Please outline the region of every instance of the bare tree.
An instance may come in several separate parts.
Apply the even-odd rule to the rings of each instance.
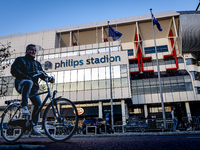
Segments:
[[[10,51],[11,45],[10,47],[10,43],[8,43],[5,45],[0,43],[0,96],[5,96],[8,91],[8,87],[10,82],[12,79],[12,77],[2,77],[3,73],[4,70],[11,64],[11,60],[7,59],[11,56],[12,51]]]

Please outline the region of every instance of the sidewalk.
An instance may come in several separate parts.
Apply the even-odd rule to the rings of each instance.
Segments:
[[[113,134],[104,133],[100,134],[91,133],[85,134],[77,134],[72,137],[85,137],[92,136],[103,137],[107,136],[105,137],[119,136],[117,137],[124,136],[161,136],[176,135],[195,135],[199,134],[200,136],[200,131],[182,131],[178,132],[132,132],[120,133],[116,132]]]
[[[132,136],[161,136],[178,135],[197,135],[199,134],[200,136],[200,131],[180,131],[178,132],[130,132],[122,133],[122,132],[120,133],[116,132],[112,134],[105,133],[99,134],[92,133],[84,134],[76,134],[72,136],[72,138],[89,137],[115,137]],[[42,136],[37,136],[31,135],[31,137],[45,138],[48,136],[44,134],[40,135]],[[29,138],[29,136],[25,135],[24,135],[20,138]],[[2,136],[0,136],[0,139],[2,139]]]

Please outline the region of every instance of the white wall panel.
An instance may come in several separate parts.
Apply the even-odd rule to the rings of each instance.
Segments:
[[[89,91],[85,91],[85,100],[91,100],[92,96],[91,94],[92,94],[90,90]]]
[[[165,102],[173,102],[173,97],[172,93],[164,93],[165,98]]]
[[[122,88],[122,98],[131,98],[130,90],[127,86],[127,88]]]
[[[102,100],[106,99],[106,93],[107,95],[106,91],[107,93],[106,89],[100,89],[99,92],[99,99]]]
[[[158,98],[160,96],[157,94],[151,94],[152,96],[152,103],[156,103],[160,102]]]
[[[70,92],[64,92],[63,95],[64,98],[69,99],[70,99]]]
[[[12,42],[12,38],[8,38],[4,39],[0,39],[0,43],[4,45],[9,44],[7,43]]]
[[[48,32],[44,32],[43,37],[43,43],[42,47],[45,49],[48,49],[55,48],[55,42],[56,36],[55,38],[56,34],[55,31],[50,31]]]
[[[187,65],[188,72],[189,71],[198,71],[198,67],[194,65]]]
[[[72,101],[76,101],[77,96],[77,92],[75,91],[71,92],[70,93],[70,100]]]
[[[180,63],[178,64],[179,66],[180,71],[181,69],[185,69],[185,67],[184,63]]]
[[[194,93],[193,91],[187,91],[188,102],[189,101],[194,101],[195,100]]]
[[[174,92],[172,93],[174,101],[175,102],[180,101],[180,96],[179,92]]]
[[[110,90],[111,89],[108,89],[106,90],[107,94],[107,99],[111,99]]]
[[[86,92],[83,91],[77,91],[77,101],[84,101],[85,99],[84,93]]]
[[[147,104],[153,103],[152,102],[152,98],[151,94],[146,94],[145,96],[145,100]]]
[[[187,97],[187,93],[185,92],[180,92],[180,100],[183,101],[188,101]]]
[[[166,69],[165,65],[160,65],[160,71],[166,71]]]
[[[98,94],[98,90],[92,90],[92,100],[98,100],[99,98]]]
[[[11,40],[11,47],[21,47],[26,46],[26,36],[20,36],[18,37],[13,37]],[[22,51],[22,50],[21,49],[21,51]]]
[[[154,70],[154,72],[158,72],[157,66],[153,66]]]
[[[114,98],[118,99],[122,97],[121,90],[121,88],[114,88],[113,91],[114,95],[113,93],[113,98]]]

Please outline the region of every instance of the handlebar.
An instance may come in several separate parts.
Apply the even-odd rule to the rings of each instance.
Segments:
[[[55,79],[51,76],[48,76],[47,74],[42,71],[38,71],[37,74],[34,74],[33,77],[35,77],[43,74],[45,77],[45,81],[47,82],[53,78],[53,80]]]
[[[34,77],[38,76],[42,74],[47,78],[50,77],[42,71],[38,71],[36,75],[35,73],[33,76]]]

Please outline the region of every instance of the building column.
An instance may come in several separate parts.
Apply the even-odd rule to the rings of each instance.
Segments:
[[[185,102],[186,111],[188,119],[189,121],[191,118],[191,113],[190,109],[189,102]]]
[[[70,31],[70,37],[69,46],[72,46],[72,31]]]
[[[144,105],[144,115],[146,119],[148,116],[148,112],[147,105]]]
[[[102,101],[99,101],[99,107],[98,105],[99,111],[99,118],[103,118],[103,106]]]
[[[126,125],[126,117],[125,104],[125,100],[121,100],[121,105],[122,119],[123,125]]]
[[[102,42],[104,42],[104,28],[102,26]]]

